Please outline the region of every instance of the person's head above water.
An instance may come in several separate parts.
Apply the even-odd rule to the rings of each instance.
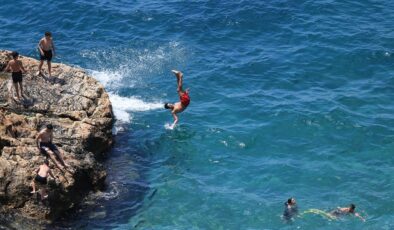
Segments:
[[[296,204],[296,200],[292,197],[287,200],[287,204],[291,205],[295,205]]]
[[[53,130],[53,126],[50,124],[49,124],[45,127],[49,130]]]
[[[51,32],[47,32],[49,31],[45,32],[45,37],[51,38],[49,37],[53,36],[51,34]]]
[[[356,207],[355,204],[350,204],[349,207],[349,211],[350,213],[354,213]]]
[[[11,56],[14,58],[12,59],[17,59],[19,55],[19,53],[15,51],[14,50],[11,54]]]

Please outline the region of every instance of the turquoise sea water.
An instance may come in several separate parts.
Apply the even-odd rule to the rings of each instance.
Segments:
[[[270,0],[266,1],[111,1],[107,0],[91,1],[2,1],[0,19],[0,47],[37,57],[36,44],[46,30],[53,32],[58,55],[53,61],[83,67],[104,84],[110,94],[117,120],[114,130],[116,142],[106,163],[108,170],[108,190],[93,195],[82,204],[78,212],[55,224],[50,228],[117,229],[394,229],[394,142],[394,51],[394,5],[392,1],[335,1],[331,0],[303,1]],[[364,223],[350,216],[333,222],[314,215],[305,215],[290,223],[282,221],[283,203],[291,196],[296,197],[301,212],[311,208],[326,210],[355,203],[359,212],[368,220]],[[177,100],[175,79],[169,70],[176,68],[185,72],[184,84],[190,88],[192,101],[188,109],[180,115],[180,125],[174,130],[165,130],[164,125],[173,121],[169,113],[161,108],[164,102]]]

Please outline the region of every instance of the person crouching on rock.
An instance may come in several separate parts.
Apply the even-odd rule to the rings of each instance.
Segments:
[[[42,154],[47,157],[49,156],[51,159],[55,164],[61,171],[69,166],[65,164],[65,163],[63,159],[63,155],[58,149],[52,142],[53,138],[53,126],[50,124],[48,124],[45,129],[41,130],[38,134],[36,138],[37,146]],[[59,159],[60,164],[59,164],[57,159]]]
[[[35,182],[38,182],[42,187],[40,190],[41,201],[45,200],[48,197],[46,189],[48,173],[53,178],[55,178],[49,167],[49,163],[47,159],[45,159],[43,163],[36,171],[37,174],[31,184],[33,191],[30,193],[36,193],[36,187]]]

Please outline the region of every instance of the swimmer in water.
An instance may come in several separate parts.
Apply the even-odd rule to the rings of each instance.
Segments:
[[[354,204],[350,204],[349,207],[339,207],[336,209],[330,212],[330,216],[331,215],[337,218],[345,215],[349,215],[351,214],[359,218],[363,221],[365,221],[365,220],[359,213],[355,212],[355,210],[356,206]]]
[[[188,106],[190,102],[190,98],[188,93],[188,89],[184,91],[182,87],[183,85],[183,73],[179,71],[175,70],[171,70],[175,75],[177,79],[177,90],[180,100],[181,101],[174,104],[166,103],[165,102],[164,108],[166,109],[170,109],[173,117],[174,121],[172,125],[172,128],[174,128],[178,121],[178,117],[177,114],[183,112]]]
[[[298,214],[298,208],[296,202],[297,201],[293,198],[289,198],[287,201],[287,202],[284,203],[285,207],[283,214],[283,218],[288,221],[289,221],[295,216]]]

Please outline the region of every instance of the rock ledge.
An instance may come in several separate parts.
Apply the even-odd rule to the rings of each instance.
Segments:
[[[98,159],[102,158],[112,143],[112,132],[113,115],[111,104],[107,93],[101,84],[80,69],[61,64],[52,63],[52,77],[50,78],[35,75],[38,71],[38,60],[21,56],[19,57],[28,73],[23,76],[23,82],[25,99],[21,102],[17,102],[9,97],[10,83],[11,73],[0,72],[0,212],[7,213],[15,212],[32,219],[51,221],[55,220],[82,200],[88,192],[103,187],[106,173]],[[62,173],[50,160],[50,166],[57,179],[49,179],[48,186],[49,197],[45,205],[38,202],[35,195],[30,194],[31,189],[30,184],[35,175],[35,171],[42,163],[45,158],[36,147],[35,138],[37,133],[50,122],[54,127],[54,143],[64,154],[65,161],[70,165],[72,173]],[[8,51],[0,51],[0,70],[10,60]],[[46,62],[42,69],[47,70]]]

